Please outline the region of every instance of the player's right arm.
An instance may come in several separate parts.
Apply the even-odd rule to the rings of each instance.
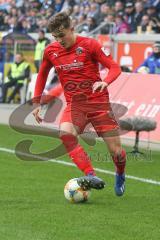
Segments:
[[[43,58],[38,74],[35,86],[34,94],[33,103],[41,103],[41,99],[43,91],[44,90],[47,79],[49,72],[52,67],[52,65],[50,61],[48,59],[47,55],[47,51],[45,50]],[[41,106],[37,108],[33,111],[33,114],[35,118],[38,123],[42,122],[42,120],[40,116],[39,115],[41,108]]]
[[[53,66],[51,62],[49,60],[47,56],[47,51],[45,50],[43,58],[38,74],[35,86],[34,95],[35,101],[41,98],[43,91],[44,90],[48,75],[50,70]]]

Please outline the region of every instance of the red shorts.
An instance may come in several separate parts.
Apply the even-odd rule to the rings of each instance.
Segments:
[[[102,102],[100,103],[90,103],[86,104],[80,103],[68,104],[64,110],[60,123],[67,122],[69,122],[76,126],[78,126],[80,130],[80,133],[82,133],[87,125],[87,124],[91,123],[99,136],[102,134],[100,133],[105,133],[114,130],[118,130],[119,126],[115,118],[109,103]]]

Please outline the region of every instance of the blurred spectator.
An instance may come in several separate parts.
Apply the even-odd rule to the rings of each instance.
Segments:
[[[90,0],[86,0],[80,1],[82,0],[78,1],[80,0],[76,1],[77,4],[82,4],[84,7],[89,6],[91,1]]]
[[[74,18],[78,18],[80,14],[80,5],[74,5],[73,10],[71,16]]]
[[[150,21],[150,19],[148,15],[143,15],[142,19],[140,23],[141,28],[142,32],[147,32],[148,30],[149,25]]]
[[[5,17],[3,10],[0,10],[0,31],[3,31],[4,29],[3,24],[4,26],[4,15]]]
[[[5,15],[4,20],[4,24],[0,27],[3,27],[3,31],[7,31],[9,28],[9,15]]]
[[[63,4],[65,0],[55,0],[54,6],[55,12],[56,13],[61,11]]]
[[[95,2],[99,4],[100,5],[101,5],[107,1],[105,0],[95,0]]]
[[[25,1],[21,0],[16,0],[16,6],[17,8],[21,8],[23,6],[23,2]]]
[[[130,29],[129,24],[127,24],[123,17],[123,15],[119,13],[120,14],[117,14],[115,18],[116,28],[116,33],[129,33],[130,31]]]
[[[36,44],[35,50],[35,54],[34,59],[36,70],[38,73],[40,65],[43,57],[43,53],[45,48],[49,43],[50,42],[49,39],[48,40],[45,36],[45,32],[42,30],[41,29],[38,33],[39,36]]]
[[[82,5],[80,5],[80,12],[79,13],[80,15],[85,14],[84,11],[85,7]]]
[[[85,7],[84,5],[84,15],[87,16],[88,16],[88,15],[90,11],[90,5],[86,5]]]
[[[38,10],[36,9],[30,9],[27,13],[27,20],[29,21],[30,27],[30,32],[37,32],[35,31],[39,28],[37,24],[37,16]]]
[[[122,1],[119,0],[115,2],[114,8],[115,14],[119,14],[117,13],[122,12],[124,11],[124,5]]]
[[[111,7],[106,3],[105,3],[101,5],[100,10],[100,14],[99,12],[100,16],[98,22],[100,23],[104,21],[104,20],[108,15],[111,11]]]
[[[4,55],[4,59],[5,63],[10,63],[14,61],[14,54],[10,51],[6,51]]]
[[[21,33],[27,34],[29,32],[30,28],[30,24],[28,20],[27,19],[23,19],[21,22]]]
[[[2,52],[0,52],[0,73],[2,73],[3,75],[4,69],[4,57]]]
[[[11,8],[9,12],[10,17],[17,17],[18,15],[18,9],[14,7],[15,8]]]
[[[54,13],[54,9],[50,7],[51,8],[46,9],[44,12],[43,16],[45,16],[48,20]],[[43,11],[43,9],[40,10]]]
[[[129,26],[130,30],[131,33],[136,31],[135,18],[134,20],[135,12],[134,3],[132,2],[127,2],[125,5],[125,16],[124,18],[126,22]]]
[[[23,86],[26,79],[29,80],[30,76],[30,67],[28,63],[24,60],[23,55],[22,53],[17,53],[15,57],[15,61],[16,62],[12,63],[7,76],[8,77],[8,81],[3,84],[2,89],[2,102],[5,103],[5,102],[9,103],[13,100],[15,96],[19,91],[22,87]],[[13,91],[7,100],[6,102],[6,100],[8,88],[11,88],[9,87],[14,87],[14,89]]]
[[[86,25],[86,20],[85,22],[86,16],[83,14],[82,14],[78,17],[77,22],[78,20],[77,25],[76,27],[75,25],[75,30],[77,33],[81,33],[83,31],[83,27],[85,23]]]
[[[2,83],[3,81],[4,67],[6,63],[14,62],[13,61],[13,54],[10,54],[12,53],[8,51],[6,52],[5,53],[3,48],[1,48],[0,55],[0,76],[1,74],[0,81],[0,102],[2,102],[2,91],[3,83]]]
[[[52,8],[54,11],[54,0],[42,0],[41,3],[42,3],[41,8],[41,9],[45,9],[46,10],[50,8]]]
[[[42,5],[42,4],[43,3],[38,0],[29,0],[28,3],[29,1],[29,6],[28,7],[32,9],[36,9],[37,11],[37,12],[41,9]],[[25,1],[24,0],[24,2],[25,2]]]
[[[142,2],[136,2],[135,5],[134,21],[135,23],[135,31],[136,31],[138,24],[139,26],[142,19],[142,17],[144,14],[144,6]]]
[[[143,70],[143,74],[145,69],[146,73],[148,70],[148,73],[153,74],[160,74],[160,42],[155,42],[153,46],[153,53],[138,67],[137,72],[142,72]]]
[[[151,28],[151,32],[154,33],[160,33],[160,20],[159,22],[157,18],[151,18],[149,24],[149,25]]]
[[[155,6],[151,5],[148,5],[146,9],[146,14],[150,17],[148,18],[155,17],[159,17],[157,15],[157,11]]]
[[[115,17],[113,13],[110,13],[105,17],[103,22],[107,24],[102,28],[101,29],[101,34],[113,34],[115,31],[115,27],[116,25],[114,24],[115,20]]]
[[[64,11],[68,8],[73,8],[75,4],[76,5],[77,4],[78,5],[79,4],[79,0],[78,3],[77,2],[76,4],[76,0],[65,0],[62,7],[61,11]]]
[[[89,17],[95,20],[96,21],[97,20],[98,22],[98,19],[100,15],[99,16],[100,10],[99,5],[96,3],[91,3],[90,6],[90,10],[88,14],[87,13],[87,17]]]
[[[65,11],[70,17],[72,13],[72,7],[71,6],[67,6],[69,7],[65,9]]]
[[[91,17],[87,17],[87,18],[86,22],[82,25],[80,32],[84,34],[86,34],[95,29],[97,26],[95,19]]]
[[[136,32],[138,26],[142,25],[143,31],[145,31],[145,24],[143,24],[142,18],[147,15],[149,16],[149,22],[147,25],[151,26],[153,33],[159,33],[160,13],[160,0],[115,0],[117,1],[109,0],[44,0],[30,0],[26,1],[22,0],[13,0],[0,5],[0,31],[18,32],[27,33],[38,32],[39,29],[43,29],[45,32],[48,31],[46,23],[51,16],[60,11],[65,11],[74,18],[78,19],[78,24],[84,21],[89,17],[94,18],[97,26],[106,20],[109,14],[114,14],[117,16],[118,13],[123,14],[125,22],[129,25],[130,31],[128,31],[132,33]],[[107,29],[106,33],[109,31]]]
[[[72,25],[75,29],[76,28],[78,23],[78,19],[77,18],[73,18],[72,21]]]
[[[4,10],[8,11],[10,8],[11,7],[9,2],[2,2],[0,5],[0,9],[3,10]]]
[[[144,5],[148,6],[148,5],[156,7],[157,11],[160,11],[160,1],[158,0],[146,0],[146,4]]]
[[[84,14],[80,14],[82,15],[79,15],[78,20],[78,24],[83,24],[85,22],[86,16]]]
[[[37,18],[37,21],[36,22],[39,27],[39,29],[43,30],[43,32],[47,32],[48,30],[47,26],[48,28],[48,21],[46,17],[41,17],[43,18]]]
[[[8,25],[9,23],[8,29],[8,33],[17,32],[19,32],[21,29],[19,24],[18,23],[16,16],[12,17],[9,17],[8,20]]]

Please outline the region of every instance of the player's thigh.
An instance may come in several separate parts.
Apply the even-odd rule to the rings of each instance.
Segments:
[[[92,124],[94,128],[98,135],[98,136],[102,137],[108,148],[111,154],[114,153],[121,151],[121,146],[120,133],[120,129],[118,124],[111,109],[111,111],[110,112],[106,111],[103,111],[95,112],[95,116],[92,116],[91,121]]]
[[[74,108],[70,106],[67,106],[64,111],[62,115],[62,117],[60,123],[60,129],[61,135],[67,133],[68,133],[72,134],[77,135],[83,132],[84,129],[87,123],[87,118],[86,118],[84,113],[78,109]]]
[[[95,130],[100,137],[103,133],[103,136],[112,136],[116,134],[117,136],[117,132],[116,132],[119,128],[119,126],[113,114],[111,114],[107,110],[103,111],[97,111],[93,114],[91,115],[90,113],[90,121],[92,124]]]

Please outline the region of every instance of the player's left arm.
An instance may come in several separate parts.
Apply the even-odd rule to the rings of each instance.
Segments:
[[[101,82],[96,82],[93,87],[93,91],[96,91],[97,87],[98,89],[99,87],[100,91],[103,91],[105,87],[106,87],[110,84],[117,79],[117,78],[121,73],[121,69],[119,65],[114,61],[110,53],[101,46],[97,41],[93,39],[92,41],[91,48],[92,56],[94,60],[99,62],[100,63],[109,70],[107,75],[103,81]]]

